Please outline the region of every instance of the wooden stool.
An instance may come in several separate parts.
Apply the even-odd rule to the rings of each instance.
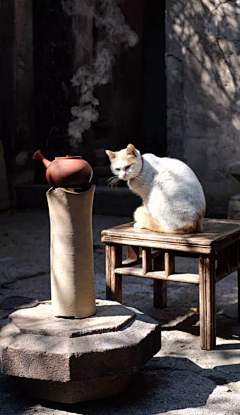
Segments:
[[[166,308],[167,300],[167,292],[166,281],[172,281],[199,284],[199,303],[201,348],[207,350],[214,349],[216,344],[216,322],[215,299],[215,283],[233,272],[238,270],[238,284],[240,280],[240,251],[239,247],[240,235],[240,222],[229,220],[203,219],[203,233],[191,234],[169,234],[152,232],[144,229],[135,229],[132,222],[102,231],[102,242],[106,242],[106,299],[122,302],[122,275],[154,279],[154,306],[158,308]],[[175,256],[194,257],[199,258],[199,274],[175,274]],[[122,245],[128,246],[127,259],[122,260]],[[141,268],[135,266],[141,263]],[[240,314],[238,305],[238,316]]]

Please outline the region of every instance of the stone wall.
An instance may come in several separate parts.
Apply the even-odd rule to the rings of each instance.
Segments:
[[[0,212],[2,209],[6,209],[10,207],[9,192],[8,187],[8,183],[6,171],[5,161],[3,147],[1,139],[0,141]]]
[[[240,159],[240,118],[239,114],[240,98],[240,30],[240,1],[198,0],[166,0],[166,53],[167,99],[168,156],[180,158],[192,167],[202,183],[207,199],[208,213],[217,216],[226,215],[229,197],[240,191],[239,184],[229,175],[229,165]]]
[[[15,197],[14,184],[15,178],[18,174],[17,165],[22,169],[26,166],[34,147],[34,107],[33,84],[33,54],[32,31],[32,2],[27,0],[9,0],[0,2],[0,16],[1,21],[0,30],[0,89],[1,93],[0,100],[0,137],[2,141],[7,174],[10,192],[10,199],[13,204]]]

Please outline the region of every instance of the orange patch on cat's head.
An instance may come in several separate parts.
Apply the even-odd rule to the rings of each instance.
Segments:
[[[137,154],[138,154],[136,149],[133,144],[128,144],[126,151],[124,156],[126,161],[129,165],[137,163]]]
[[[114,152],[109,150],[105,150],[105,151],[109,158],[112,164],[113,163],[117,162],[120,158],[123,161],[127,162],[129,164],[133,164],[136,162],[137,152],[136,148],[131,144],[129,144],[126,149]]]
[[[129,164],[134,164],[136,162],[137,152],[136,148],[131,144],[129,144],[126,149],[126,150],[122,155],[122,160],[126,161]]]
[[[135,147],[133,146],[135,145],[129,144],[128,145],[126,150],[126,154],[132,156],[136,157],[137,156],[137,152]]]
[[[137,163],[137,161],[136,157],[132,156],[133,155],[128,155],[125,153],[124,152],[121,156],[121,160],[127,164],[128,165],[132,165],[136,163]]]

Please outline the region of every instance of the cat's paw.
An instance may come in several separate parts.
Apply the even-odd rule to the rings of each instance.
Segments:
[[[139,229],[143,229],[144,228],[141,223],[137,222],[134,223],[134,228]]]

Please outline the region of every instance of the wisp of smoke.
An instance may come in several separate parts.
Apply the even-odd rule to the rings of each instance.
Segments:
[[[93,66],[83,65],[78,68],[72,79],[72,85],[79,88],[80,94],[79,105],[72,108],[71,113],[73,118],[68,127],[68,133],[70,137],[70,143],[73,148],[82,143],[82,134],[91,127],[92,122],[97,121],[99,115],[97,108],[99,102],[94,96],[94,88],[98,85],[105,85],[111,81],[112,73],[112,68],[115,62],[115,57],[121,45],[127,47],[134,47],[138,41],[138,36],[125,21],[124,17],[119,6],[121,0],[96,0],[94,12],[93,11],[93,0],[62,0],[62,5],[65,12],[70,16],[91,17],[93,12],[94,24],[98,33],[98,38],[94,46]]]

